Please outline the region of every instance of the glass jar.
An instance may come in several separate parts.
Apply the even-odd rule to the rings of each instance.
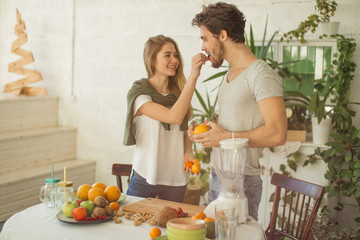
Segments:
[[[70,181],[66,181],[66,183],[64,182],[59,182],[57,192],[55,196],[55,200],[56,208],[61,211],[62,211],[62,207],[64,204],[66,202],[71,202],[75,200],[74,196],[74,192],[73,183]],[[65,200],[65,194],[66,196],[66,201]],[[66,191],[66,194],[65,193]]]
[[[55,207],[55,197],[58,187],[58,182],[61,180],[58,178],[53,178],[49,179],[46,179],[45,181],[45,185],[40,188],[40,190],[39,197],[41,202],[43,202],[46,207],[50,207],[51,208]]]

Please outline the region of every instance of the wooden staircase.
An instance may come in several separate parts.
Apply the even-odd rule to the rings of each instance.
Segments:
[[[4,96],[0,95],[0,222],[4,221],[15,213],[35,204],[40,203],[39,196],[40,187],[45,184],[45,179],[51,177],[51,163],[54,167],[54,176],[63,179],[63,170],[65,166],[67,170],[67,179],[73,181],[75,190],[80,185],[84,183],[91,184],[95,182],[95,160],[76,159],[76,129],[58,126],[58,98],[49,96],[20,97]]]

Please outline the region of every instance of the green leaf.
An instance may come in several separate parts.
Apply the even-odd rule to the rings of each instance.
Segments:
[[[197,89],[195,87],[195,93],[201,105],[206,113],[210,112],[209,111],[203,99]]]
[[[215,74],[208,78],[203,81],[202,82],[204,83],[211,80],[215,79],[222,76],[227,75],[225,74],[229,71],[227,70],[225,71],[223,71]]]
[[[346,178],[352,178],[353,176],[353,172],[350,170],[342,169],[344,170],[341,170],[339,175]]]
[[[349,162],[352,158],[352,152],[350,151],[346,151],[345,156],[345,161]]]

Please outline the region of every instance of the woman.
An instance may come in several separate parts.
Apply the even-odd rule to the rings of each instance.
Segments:
[[[125,145],[136,145],[133,160],[133,170],[127,194],[142,197],[157,197],[167,200],[183,202],[186,190],[187,175],[183,170],[185,162],[194,160],[191,142],[186,133],[188,118],[191,111],[190,103],[202,65],[208,60],[204,54],[197,54],[192,59],[191,72],[187,83],[183,73],[183,64],[180,52],[175,41],[171,38],[160,35],[151,38],[146,42],[143,55],[148,78],[141,79],[134,83],[128,94],[128,109],[124,141]]]

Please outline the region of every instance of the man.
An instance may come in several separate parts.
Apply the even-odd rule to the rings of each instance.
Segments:
[[[243,14],[234,5],[225,3],[218,3],[202,7],[203,11],[195,16],[191,24],[199,27],[202,41],[201,50],[206,52],[214,68],[219,68],[222,64],[224,59],[229,63],[231,67],[225,77],[224,81],[219,90],[219,109],[218,122],[206,122],[205,124],[210,127],[210,131],[193,136],[191,130],[189,134],[192,140],[206,147],[218,147],[221,140],[231,138],[249,138],[249,146],[245,174],[245,192],[249,205],[249,215],[257,220],[258,214],[258,207],[261,199],[262,183],[260,176],[260,166],[259,161],[264,147],[282,145],[286,142],[287,122],[283,97],[282,79],[264,61],[257,58],[245,44],[244,31],[246,21]],[[220,184],[217,179],[215,171],[212,171],[212,175],[208,200],[211,201],[217,198],[220,188]]]

